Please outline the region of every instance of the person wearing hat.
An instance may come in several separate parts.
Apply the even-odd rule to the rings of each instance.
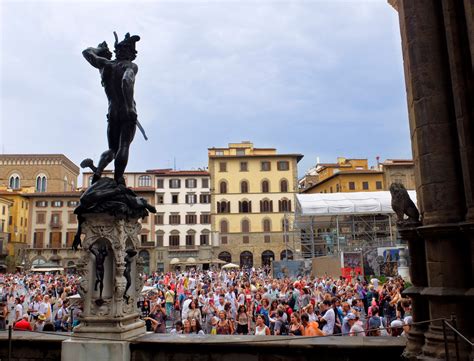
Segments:
[[[355,336],[364,337],[365,335],[365,331],[362,323],[359,319],[358,315],[353,313],[349,313],[347,316],[348,319],[348,323],[350,327],[350,336]]]
[[[45,314],[39,314],[37,321],[35,322],[33,330],[36,331],[43,331],[43,328],[45,324],[46,318]]]
[[[403,321],[399,319],[394,319],[390,324],[390,328],[391,336],[396,337],[400,336],[403,332],[404,321],[403,323]]]

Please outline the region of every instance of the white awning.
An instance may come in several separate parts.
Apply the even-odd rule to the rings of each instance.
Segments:
[[[60,272],[64,271],[64,268],[62,267],[53,267],[43,268],[37,267],[39,268],[32,268],[31,271],[34,272]]]
[[[391,195],[389,191],[379,191],[377,192],[358,192],[334,193],[297,194],[297,212],[301,215],[326,215],[349,214],[383,214],[394,213],[391,206]],[[408,194],[415,204],[417,204],[416,197],[416,191],[409,189]]]

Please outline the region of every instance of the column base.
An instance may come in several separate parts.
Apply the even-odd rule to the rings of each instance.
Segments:
[[[408,334],[407,339],[408,340],[407,345],[403,353],[403,357],[409,360],[417,360],[417,356],[421,355],[424,343],[425,343],[425,329],[422,329],[418,326],[414,326]]]
[[[89,337],[93,338],[96,337],[101,339],[114,340],[130,340],[146,333],[145,321],[138,319],[126,320],[108,319],[92,320],[88,318],[83,319],[79,325],[74,328],[73,333],[79,337]]]

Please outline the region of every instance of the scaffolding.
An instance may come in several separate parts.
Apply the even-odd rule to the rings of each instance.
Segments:
[[[357,214],[345,215],[317,216],[305,216],[297,213],[293,227],[293,233],[295,237],[299,235],[299,241],[302,258],[311,258],[344,252],[363,252],[367,249],[371,249],[381,247],[393,247],[401,243],[393,221],[393,214],[373,214],[361,215]]]
[[[312,194],[303,194],[297,195],[297,202],[292,230],[294,244],[298,244],[300,258],[307,259],[345,252],[361,252],[363,256],[372,250],[382,247],[394,247],[401,246],[402,242],[399,237],[396,226],[396,217],[391,207],[391,198],[389,192],[358,192],[360,193]],[[416,194],[410,190],[410,197],[416,201]]]

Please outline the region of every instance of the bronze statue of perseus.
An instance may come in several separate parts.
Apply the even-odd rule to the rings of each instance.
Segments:
[[[100,71],[101,79],[108,101],[108,111],[107,116],[108,126],[107,130],[108,148],[101,156],[97,167],[91,167],[94,172],[92,184],[99,180],[105,167],[114,160],[114,178],[117,184],[126,185],[123,175],[128,161],[130,146],[134,138],[137,125],[147,139],[143,129],[138,122],[134,93],[134,85],[138,67],[133,61],[136,57],[137,52],[135,47],[140,38],[137,34],[132,36],[127,32],[123,41],[118,41],[117,35],[114,31],[115,40],[114,49],[116,58],[112,60],[112,55],[105,40],[96,47],[90,47],[81,52],[89,63]]]

